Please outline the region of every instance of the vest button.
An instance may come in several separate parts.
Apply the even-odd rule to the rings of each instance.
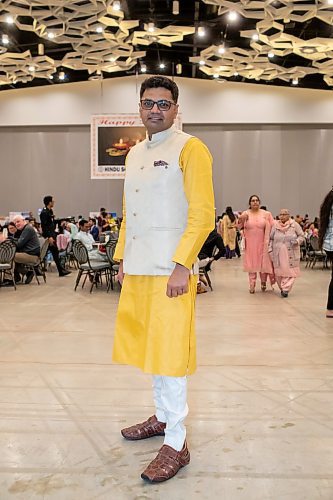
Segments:
[[[139,189],[135,189],[135,192],[139,192]]]
[[[134,241],[136,238],[136,236],[133,236]]]
[[[139,167],[141,168],[142,171],[144,168],[144,166]]]
[[[133,216],[136,216],[138,214],[134,212],[133,211]]]

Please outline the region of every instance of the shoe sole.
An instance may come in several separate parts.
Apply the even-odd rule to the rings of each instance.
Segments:
[[[166,479],[165,478],[161,479],[151,479],[143,473],[141,474],[141,478],[145,481],[151,484],[153,484],[165,482],[171,479],[177,475],[177,474],[181,469],[182,468],[186,466],[191,462],[189,461],[190,462],[183,464],[185,465],[181,465],[180,469],[172,476]]]

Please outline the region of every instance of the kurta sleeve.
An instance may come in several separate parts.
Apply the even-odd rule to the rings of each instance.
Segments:
[[[183,173],[184,186],[184,190],[188,203],[188,210],[187,225],[174,254],[172,260],[190,269],[196,260],[199,252],[208,235],[215,228],[215,217],[214,198],[212,176],[212,158],[208,149],[198,138],[191,138],[186,144],[183,149],[180,156],[180,167]]]
[[[119,233],[119,238],[115,249],[114,256],[113,255],[114,260],[119,261],[123,260],[124,256],[125,245],[126,223],[126,211],[125,200],[125,196],[123,196],[123,217]]]

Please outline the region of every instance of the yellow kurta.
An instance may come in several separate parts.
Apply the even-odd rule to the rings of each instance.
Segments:
[[[190,275],[189,293],[173,298],[167,298],[166,291],[169,276],[136,276],[126,274],[123,284],[116,321],[113,357],[114,362],[136,366],[148,373],[167,376],[182,376],[193,373],[196,367],[195,330],[194,323],[196,288],[196,276]],[[183,174],[184,190],[188,205],[187,227],[180,240],[173,257],[173,261],[191,269],[203,244],[209,233],[214,227],[214,200],[212,184],[212,169],[210,153],[200,140],[191,137],[181,152],[179,164]],[[124,255],[126,231],[126,212],[124,203],[123,220],[114,258],[121,261]]]

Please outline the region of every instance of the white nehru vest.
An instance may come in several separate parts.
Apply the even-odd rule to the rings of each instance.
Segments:
[[[153,135],[151,140],[147,139],[132,148],[126,159],[126,173],[124,190],[126,211],[126,231],[124,261],[124,272],[131,275],[170,275],[176,264],[171,260],[187,225],[188,203],[184,193],[183,176],[179,163],[180,155],[185,144],[192,136],[178,130],[173,126],[167,130]]]

